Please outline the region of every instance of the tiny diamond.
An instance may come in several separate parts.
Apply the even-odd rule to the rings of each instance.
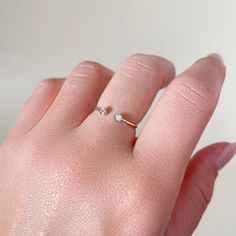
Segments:
[[[106,115],[107,113],[107,109],[104,107],[99,107],[98,110],[101,115]]]
[[[117,122],[121,122],[123,118],[121,114],[115,114],[115,116],[114,117]]]

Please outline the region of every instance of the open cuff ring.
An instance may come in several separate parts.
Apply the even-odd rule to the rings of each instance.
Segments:
[[[137,125],[125,119],[124,118],[121,114],[117,113],[115,113],[114,116],[114,120],[118,122],[123,122],[130,126],[134,128],[137,128]],[[108,114],[107,108],[103,107],[97,107],[94,109],[98,111],[100,115],[104,115],[103,116]]]

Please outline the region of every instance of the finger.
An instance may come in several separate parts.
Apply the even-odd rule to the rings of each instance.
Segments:
[[[162,185],[168,193],[176,194],[181,183],[184,171],[191,155],[211,116],[214,110],[218,100],[225,75],[225,67],[221,61],[211,56],[199,60],[189,69],[175,79],[168,87],[158,103],[149,120],[146,124],[139,138],[136,143],[134,150],[134,154],[140,166],[144,168],[151,175],[160,180],[167,181]]]
[[[186,171],[184,179],[169,223],[167,228],[166,235],[174,235],[178,236],[191,235],[198,224],[211,199],[213,191],[215,181],[219,170],[224,167],[235,154],[236,152],[236,144],[222,143],[219,143],[212,145],[205,148],[196,154],[194,158],[190,162]]]
[[[76,66],[65,82],[60,92],[55,100],[53,104],[42,121],[47,124],[52,121],[54,126],[58,125],[61,127],[70,128],[74,127],[78,125],[93,111],[102,92],[108,83],[112,76],[113,72],[105,67],[95,62],[85,61]]]
[[[103,93],[98,103],[101,106],[108,107],[112,107],[113,113],[118,113],[123,114],[125,119],[135,124],[139,123],[149,108],[159,89],[165,86],[173,79],[175,72],[173,64],[166,60],[160,57],[140,54],[137,54],[130,57],[124,61]],[[120,133],[123,127],[125,136],[127,133],[127,126],[124,122],[123,124],[117,124]],[[132,134],[131,137],[133,138],[133,129],[130,129]]]
[[[66,79],[47,79],[40,82],[34,91],[32,95],[28,100],[24,106],[17,121],[15,126],[12,130],[16,133],[25,133],[32,129],[41,119],[42,117],[49,108],[55,99],[59,92],[65,80]]]

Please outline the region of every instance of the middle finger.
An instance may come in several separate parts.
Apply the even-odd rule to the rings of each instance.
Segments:
[[[102,94],[97,105],[112,108],[112,116],[116,113],[123,114],[124,118],[125,119],[135,124],[139,123],[142,119],[149,108],[159,89],[167,85],[175,76],[175,70],[173,64],[166,60],[160,57],[140,54],[137,54],[130,57],[123,62],[121,66],[115,74]],[[129,139],[134,139],[134,129],[127,127],[126,123],[118,124],[118,123],[112,126],[116,126],[120,130],[117,131],[126,135],[121,135],[124,142],[124,136]],[[127,128],[131,131],[127,133]],[[109,118],[113,119],[115,118],[111,117]]]

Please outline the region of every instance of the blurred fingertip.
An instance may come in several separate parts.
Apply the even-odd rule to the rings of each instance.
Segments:
[[[227,145],[223,150],[218,157],[216,161],[216,167],[218,171],[220,170],[235,156],[236,152],[236,143],[231,143]]]
[[[222,63],[223,64],[224,64],[224,60],[222,56],[220,54],[216,53],[212,53],[210,54],[206,57],[211,58],[212,58]]]

